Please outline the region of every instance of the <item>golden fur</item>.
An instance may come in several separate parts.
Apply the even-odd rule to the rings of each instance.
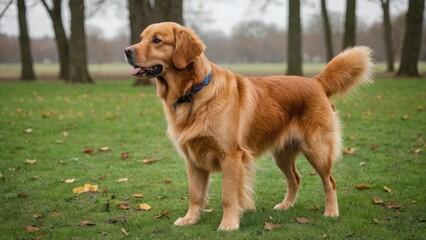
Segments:
[[[271,152],[276,164],[286,177],[287,189],[284,199],[274,207],[278,210],[287,209],[293,206],[296,201],[300,177],[295,167],[295,158],[301,151],[316,170],[323,181],[326,199],[324,216],[338,217],[339,213],[336,192],[336,183],[331,173],[333,163],[341,154],[340,126],[337,114],[333,110],[329,97],[335,94],[347,93],[354,85],[370,81],[369,73],[372,66],[369,47],[355,47],[347,50],[334,58],[318,76],[311,78],[295,76],[243,77],[228,70],[224,70],[209,61],[204,54],[205,46],[196,34],[191,30],[174,23],[167,22],[151,25],[145,29],[141,35],[141,42],[129,47],[134,65],[145,68],[157,65],[163,66],[161,73],[157,74],[157,91],[162,101],[168,124],[168,134],[184,158],[189,181],[190,206],[186,215],[176,220],[175,225],[184,226],[194,224],[198,221],[208,200],[209,178],[211,172],[220,171],[223,175],[223,217],[218,230],[233,230],[239,228],[240,216],[245,210],[255,210],[252,183],[254,173],[252,167],[255,158],[267,151]],[[209,84],[193,97],[192,101],[173,106],[176,100],[202,81],[212,70],[213,76]]]

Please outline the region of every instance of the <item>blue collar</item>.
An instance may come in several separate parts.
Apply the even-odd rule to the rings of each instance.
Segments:
[[[193,96],[197,94],[200,91],[206,86],[208,85],[212,77],[213,71],[209,73],[201,83],[193,87],[186,93],[173,102],[173,107],[175,108],[180,104],[185,102],[189,102],[192,100]]]

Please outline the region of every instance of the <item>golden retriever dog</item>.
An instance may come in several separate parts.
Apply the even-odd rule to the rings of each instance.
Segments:
[[[341,153],[340,124],[336,113],[329,98],[333,95],[348,93],[355,85],[371,82],[370,73],[372,66],[369,47],[354,47],[343,52],[334,58],[319,75],[312,78],[295,76],[244,77],[227,70],[222,69],[208,60],[204,53],[205,46],[198,36],[191,30],[175,23],[165,22],[148,26],[141,34],[141,41],[125,49],[125,55],[129,64],[133,66],[131,74],[141,77],[156,77],[157,91],[163,105],[168,124],[168,134],[178,150],[184,156],[189,183],[190,204],[186,215],[176,220],[174,224],[178,226],[185,226],[197,223],[208,201],[209,179],[212,172],[221,172],[223,177],[222,192],[223,216],[218,230],[235,230],[239,228],[241,215],[244,211],[256,209],[253,197],[253,164],[255,158],[266,152],[270,152],[277,166],[286,177],[287,187],[284,199],[275,206],[276,210],[288,209],[295,204],[300,183],[300,176],[295,167],[295,158],[302,152],[321,177],[325,193],[325,207],[324,216],[337,217],[339,214],[335,181],[332,175],[332,166]]]

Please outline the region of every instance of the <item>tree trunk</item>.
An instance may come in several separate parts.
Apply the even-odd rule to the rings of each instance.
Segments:
[[[408,10],[406,16],[405,32],[403,46],[401,56],[401,62],[399,70],[397,74],[399,76],[404,76],[419,77],[418,68],[417,66],[419,58],[421,45],[422,31],[423,12],[425,5],[424,0],[410,0]]]
[[[288,66],[287,71],[287,75],[302,75],[302,67],[301,62],[302,64],[301,47],[301,33],[300,10],[300,0],[289,0],[289,23],[288,32],[291,34],[288,34],[288,53],[287,60]]]
[[[346,14],[345,25],[345,30],[342,49],[345,49],[349,47],[355,46],[356,42],[356,0],[347,0]]]
[[[71,26],[70,51],[69,58],[70,56],[70,68],[69,77],[67,80],[68,83],[94,83],[89,75],[87,67],[86,39],[84,21],[85,21],[84,4],[84,0],[69,0],[69,5],[71,13]]]
[[[329,20],[327,12],[326,4],[326,0],[321,0],[321,8],[323,21],[325,38],[326,51],[327,61],[329,61],[334,57],[332,43],[332,35]]]
[[[60,68],[59,78],[64,80],[68,79],[69,73],[69,49],[68,42],[63,25],[62,17],[61,12],[62,0],[53,0],[53,6],[51,10],[45,0],[42,0],[42,3],[47,11],[52,21],[55,35],[56,39],[56,45],[57,45]]]
[[[394,62],[393,43],[391,31],[390,15],[389,10],[390,0],[381,0],[381,3],[383,11],[383,18],[384,36],[385,48],[386,52],[387,72],[394,72]]]
[[[26,15],[26,9],[25,0],[18,0],[17,2],[18,12],[18,16],[20,32],[19,39],[20,44],[21,64],[21,75],[20,79],[23,81],[28,81],[37,80],[33,69],[33,64],[31,51],[30,40],[28,34],[27,22]]]
[[[175,22],[181,24],[183,24],[183,1],[181,0],[158,0],[154,2],[156,3],[155,4],[156,22],[161,22],[170,21]]]

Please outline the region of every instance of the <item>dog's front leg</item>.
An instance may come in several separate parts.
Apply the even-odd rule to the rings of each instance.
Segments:
[[[242,212],[239,202],[239,194],[241,191],[240,187],[242,186],[243,176],[243,165],[242,160],[243,152],[239,151],[235,151],[224,158],[221,162],[221,167],[223,176],[222,185],[223,218],[219,227],[218,230],[223,230],[227,231],[239,229],[240,220],[240,216]]]
[[[185,226],[192,225],[198,222],[200,218],[206,204],[208,200],[209,176],[209,172],[198,167],[194,165],[191,161],[187,159],[186,162],[186,167],[189,183],[190,205],[186,215],[184,217],[180,218],[175,221],[174,225],[179,226]]]

